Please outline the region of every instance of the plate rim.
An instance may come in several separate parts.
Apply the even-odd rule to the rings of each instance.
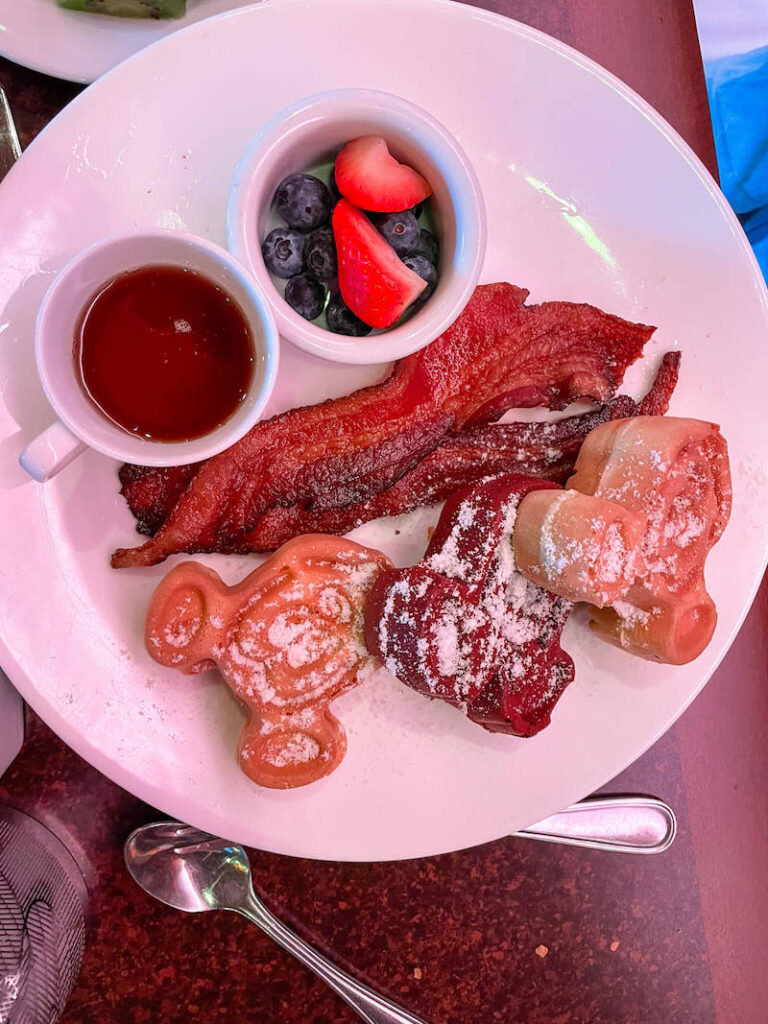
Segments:
[[[457,18],[469,16],[528,39],[569,60],[605,84],[641,113],[688,164],[705,187],[735,239],[750,268],[765,319],[768,326],[768,290],[753,252],[737,218],[705,165],[675,129],[646,101],[629,86],[595,61],[549,35],[506,16],[451,0],[408,0],[414,4]],[[101,773],[139,799],[183,820],[193,803],[187,795],[172,795],[168,802],[161,785],[135,775],[133,770],[98,751],[83,733],[73,729],[60,713],[36,691],[31,678],[7,649],[0,623],[0,655],[6,674],[38,716],[70,747]],[[670,719],[656,729],[643,746],[634,750],[600,786],[604,785],[645,753],[680,717],[709,681],[730,649],[753,603],[768,563],[768,544],[767,540],[759,572],[755,573],[753,585],[741,601],[739,611],[717,657]],[[124,65],[145,59],[145,54],[166,43],[172,36],[209,29],[211,23],[239,17],[252,18],[261,8],[302,6],[307,0],[263,0],[247,7],[223,12],[208,19],[194,23],[164,37],[112,68],[97,83],[122,70]],[[222,815],[195,806],[193,814],[196,825],[221,835]],[[85,90],[52,119],[27,148],[31,149],[44,139],[48,130],[90,90]],[[378,862],[414,859],[450,852],[442,849],[424,848],[421,852],[382,858]],[[299,850],[286,852],[283,848],[281,855],[339,861],[339,857],[310,855]],[[502,838],[495,831],[458,849],[466,849]],[[369,857],[345,857],[343,862],[370,863]],[[355,0],[385,7],[389,0]],[[10,174],[19,175],[24,155]],[[587,795],[578,785],[579,799]],[[268,844],[260,849],[274,852]]]

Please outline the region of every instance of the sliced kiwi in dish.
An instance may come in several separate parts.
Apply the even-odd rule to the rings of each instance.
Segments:
[[[181,18],[186,12],[186,0],[58,0],[59,6],[67,9],[122,17],[163,18]]]

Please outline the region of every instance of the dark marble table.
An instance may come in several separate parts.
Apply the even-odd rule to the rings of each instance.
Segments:
[[[362,865],[319,863],[253,852],[255,883],[282,916],[326,953],[430,1021],[457,1024],[764,1024],[768,1018],[768,755],[768,586],[765,582],[739,638],[704,692],[673,729],[605,791],[651,791],[675,805],[682,829],[670,852],[655,858],[624,857],[511,840],[417,862]],[[25,749],[0,785],[0,799],[33,813],[61,836],[80,860],[92,895],[93,921],[82,970],[63,1020],[68,1024],[148,1024],[222,1020],[266,1024],[334,1024],[356,1019],[330,992],[253,928],[231,915],[184,916],[165,909],[140,893],[123,870],[121,848],[128,830],[158,815],[85,764],[30,713]],[[484,0],[484,5],[545,30],[590,55],[625,80],[660,110],[713,170],[714,154],[691,0]],[[26,144],[79,89],[0,61],[0,74]]]

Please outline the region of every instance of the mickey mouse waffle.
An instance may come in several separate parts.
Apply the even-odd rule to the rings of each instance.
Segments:
[[[238,743],[238,759],[243,770],[255,783],[272,788],[291,788],[311,783],[335,770],[347,750],[344,729],[328,707],[331,701],[362,681],[374,666],[362,640],[363,599],[379,572],[392,564],[383,554],[343,539],[313,535],[292,540],[237,585],[228,588],[213,570],[190,561],[177,566],[164,578],[153,596],[146,622],[146,647],[153,658],[161,664],[192,674],[215,666],[249,713]]]

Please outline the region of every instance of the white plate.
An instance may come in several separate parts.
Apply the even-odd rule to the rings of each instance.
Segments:
[[[70,105],[25,153],[0,190],[0,522],[0,585],[3,641],[0,660],[30,703],[67,742],[118,783],[170,814],[260,848],[303,856],[345,859],[403,858],[452,850],[504,835],[579,799],[612,777],[665,730],[707,680],[736,633],[764,570],[768,537],[766,404],[768,307],[764,286],[741,229],[706,171],[671,129],[626,87],[576,53],[512,21],[440,0],[278,0],[177,33],[109,74]],[[630,658],[589,635],[580,614],[568,624],[564,645],[574,656],[578,676],[555,710],[553,725],[531,741],[488,734],[445,705],[429,702],[384,675],[336,702],[350,740],[346,760],[330,778],[294,793],[259,790],[238,771],[233,752],[242,714],[214,673],[191,678],[158,668],[142,649],[142,622],[151,591],[171,563],[149,570],[111,571],[109,551],[134,537],[132,519],[118,493],[114,463],[91,452],[44,487],[26,480],[14,461],[24,444],[51,419],[31,363],[34,313],[51,275],[74,251],[101,236],[133,227],[177,226],[223,242],[227,185],[247,141],[268,116],[302,96],[345,85],[394,90],[432,113],[454,131],[480,173],[490,220],[485,280],[507,279],[532,289],[532,298],[587,300],[629,318],[660,325],[646,361],[629,376],[628,387],[638,392],[659,352],[677,345],[684,351],[682,377],[672,411],[719,421],[731,446],[736,498],[731,525],[710,558],[708,577],[721,617],[713,642],[697,663],[673,669]],[[375,376],[375,369],[323,363],[285,343],[274,409],[346,392]],[[407,564],[421,557],[435,512],[423,511],[401,521],[370,524],[353,534]],[[204,559],[233,581],[256,562],[212,556]]]
[[[61,9],[55,0],[0,0],[0,55],[36,71],[75,82],[90,83],[122,61],[145,47],[182,28],[209,17],[251,4],[254,0],[187,0],[187,12],[182,19],[165,19],[117,18]]]

